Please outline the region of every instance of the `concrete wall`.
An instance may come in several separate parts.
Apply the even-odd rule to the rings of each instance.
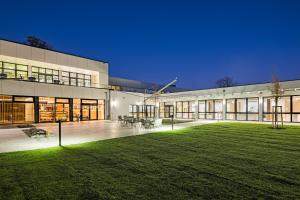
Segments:
[[[111,91],[110,97],[111,99],[110,107],[111,111],[111,119],[113,120],[117,120],[119,115],[123,116],[126,115],[128,116],[129,114],[129,105],[143,105],[144,101],[144,95],[139,93],[124,92],[116,91]]]
[[[96,99],[106,99],[106,94],[104,93],[109,90],[103,89],[91,88],[62,85],[51,84],[34,82],[24,81],[19,81],[13,80],[5,79],[0,81],[0,95],[14,95],[35,96],[56,97],[73,98]]]

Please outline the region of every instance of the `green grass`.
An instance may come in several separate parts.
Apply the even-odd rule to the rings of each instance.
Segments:
[[[0,199],[139,199],[251,199],[255,198],[278,199],[300,199],[300,127],[292,126],[277,130],[271,129],[269,125],[242,124],[236,123],[218,123],[184,129],[172,132],[164,132],[95,142],[59,148],[0,154]]]

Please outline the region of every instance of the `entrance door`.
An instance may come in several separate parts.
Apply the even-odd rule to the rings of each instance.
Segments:
[[[90,120],[97,120],[97,105],[90,105]]]
[[[90,118],[89,105],[82,105],[82,119],[83,121],[90,120]]]
[[[172,114],[173,116],[174,114],[174,106],[172,105],[165,105],[165,118],[170,118]]]
[[[82,119],[83,121],[92,120],[97,120],[97,105],[82,105]]]

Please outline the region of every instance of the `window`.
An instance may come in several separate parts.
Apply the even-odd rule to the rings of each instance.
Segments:
[[[51,122],[55,121],[55,98],[47,97],[39,97],[39,121],[42,122]]]
[[[198,103],[199,119],[222,119],[223,117],[223,100],[200,100]]]
[[[252,121],[258,121],[259,107],[259,99],[257,98],[248,98],[248,103],[247,107],[248,111],[247,116],[247,120]]]
[[[105,112],[105,101],[103,100],[98,100],[98,120],[104,120],[105,118],[104,114]]]
[[[195,102],[191,101],[178,101],[180,102],[176,102],[176,117],[179,118],[190,119],[195,118],[196,106]]]
[[[280,97],[278,101],[278,106],[281,106],[282,108],[282,120],[286,122],[291,122],[292,117],[291,112],[291,98],[290,96],[286,96],[284,97]],[[266,121],[272,121],[273,117],[273,115],[272,115],[275,104],[275,98],[273,97],[266,97],[265,99],[264,97],[263,108],[264,116],[263,120]],[[281,114],[278,114],[278,118],[280,121],[281,117]]]
[[[17,78],[21,79],[22,80],[27,80],[28,78],[28,66],[24,65],[17,64],[16,67],[16,74]]]
[[[243,120],[243,121],[247,120],[246,111],[247,113],[247,100],[245,99],[236,99],[236,113],[237,111],[236,119],[239,120]]]
[[[59,80],[59,74],[58,70],[51,69],[47,68],[37,67],[32,67],[32,77],[33,77],[39,82],[53,83],[55,79],[56,80]]]
[[[221,120],[222,118],[223,120],[223,101],[221,100],[215,100],[214,104],[215,106],[215,111],[214,109],[215,115],[215,119]]]
[[[80,121],[81,105],[81,100],[79,99],[73,99],[73,121]]]
[[[64,72],[63,70],[62,75],[62,83],[65,85],[70,85],[70,73],[68,72]]]
[[[15,74],[16,67],[15,69],[15,64],[9,63],[5,63],[4,61],[3,66],[3,73],[7,75],[7,78],[16,78],[16,72]]]
[[[84,75],[84,86],[87,87],[91,87],[91,75]]]

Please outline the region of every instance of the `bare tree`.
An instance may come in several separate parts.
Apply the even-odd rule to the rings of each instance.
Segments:
[[[284,93],[284,91],[281,87],[279,78],[275,75],[273,75],[272,78],[272,83],[271,90],[273,97],[274,95],[275,106],[273,106],[272,113],[273,117],[272,115],[273,128],[279,128],[279,123],[278,114],[280,114],[281,118],[281,124],[283,127],[282,111],[282,107],[278,105],[280,97],[282,97]]]
[[[229,87],[235,86],[236,84],[233,80],[233,78],[226,76],[224,78],[220,79],[215,82],[216,86],[220,88]]]
[[[25,42],[25,44],[35,47],[38,47],[39,48],[51,50],[52,48],[48,43],[42,40],[41,39],[34,36],[28,36]]]

